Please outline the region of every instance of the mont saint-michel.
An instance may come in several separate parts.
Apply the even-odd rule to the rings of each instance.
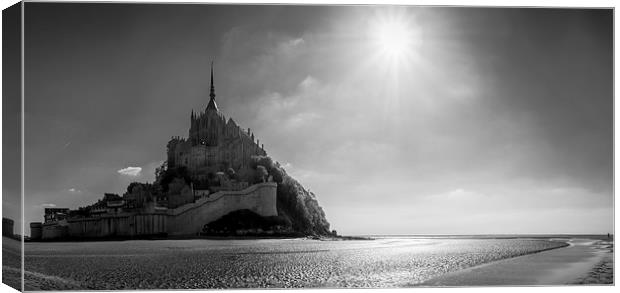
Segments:
[[[427,286],[516,286],[614,284],[614,85],[614,10],[607,7],[421,7],[410,5],[298,5],[90,3],[23,1],[3,11],[3,179],[2,281],[21,290],[103,290],[261,288],[382,288]]]
[[[190,114],[190,126],[187,139],[176,136],[169,141],[166,148],[167,160],[156,171],[156,181],[152,183],[131,183],[123,195],[107,193],[95,203],[75,209],[63,208],[45,208],[44,222],[30,222],[30,240],[41,240],[160,237],[169,236],[226,235],[298,236],[303,235],[336,235],[329,231],[329,224],[314,195],[287,174],[280,164],[268,156],[263,144],[255,137],[250,128],[243,129],[231,118],[227,119],[217,106],[213,70],[211,66],[209,101],[205,108]]]

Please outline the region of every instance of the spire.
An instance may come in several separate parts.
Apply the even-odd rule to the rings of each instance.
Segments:
[[[211,67],[211,73],[210,90],[210,95],[211,99],[215,99],[215,93],[213,77],[213,62],[212,60]]]
[[[210,100],[207,107],[207,110],[210,109],[218,111],[217,106],[215,100],[215,93],[213,77],[213,62],[212,60],[211,67],[211,74],[210,93]]]

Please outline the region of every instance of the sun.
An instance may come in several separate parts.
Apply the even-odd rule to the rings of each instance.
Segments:
[[[393,57],[399,57],[409,50],[411,43],[411,34],[405,24],[397,21],[388,21],[378,24],[376,34],[377,34],[376,38],[380,46],[381,52]]]
[[[398,63],[404,59],[410,58],[415,49],[416,39],[415,32],[412,27],[411,19],[403,15],[393,14],[378,15],[371,21],[369,34],[377,53],[385,59]]]

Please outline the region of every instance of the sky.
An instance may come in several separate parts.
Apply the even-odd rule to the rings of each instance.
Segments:
[[[204,109],[208,103],[210,62],[214,61],[216,100],[221,111],[244,128],[251,128],[270,156],[283,165],[287,172],[316,194],[332,228],[345,235],[378,234],[604,233],[613,232],[613,49],[612,10],[364,6],[297,6],[81,4],[26,3],[25,22],[25,222],[42,221],[43,207],[77,208],[94,202],[108,192],[123,194],[130,181],[153,182],[155,168],[165,160],[165,146],[171,136],[187,136],[190,112]]]

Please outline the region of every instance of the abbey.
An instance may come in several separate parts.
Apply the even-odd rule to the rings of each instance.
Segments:
[[[224,172],[231,169],[242,174],[248,170],[251,156],[266,155],[264,148],[254,136],[250,129],[244,130],[230,117],[227,121],[223,114],[218,109],[213,78],[213,66],[211,72],[210,99],[204,111],[196,113],[192,110],[190,117],[190,125],[188,138],[173,137],[167,144],[167,157],[168,169],[183,166],[187,168],[194,182],[206,182],[209,177],[219,172]]]
[[[188,138],[173,137],[167,144],[167,161],[156,173],[156,180],[152,183],[131,183],[123,195],[107,193],[96,203],[73,210],[67,208],[45,209],[44,222],[31,222],[31,240],[48,240],[70,238],[77,239],[111,237],[184,236],[205,233],[230,233],[207,227],[219,219],[234,212],[249,213],[270,221],[265,231],[271,234],[290,230],[290,224],[278,222],[277,197],[277,183],[273,182],[265,167],[258,165],[261,158],[267,158],[265,150],[249,129],[244,130],[231,119],[226,120],[217,107],[212,66],[211,71],[210,98],[205,109],[197,113],[191,112]],[[232,231],[236,233],[246,233],[242,231]]]

